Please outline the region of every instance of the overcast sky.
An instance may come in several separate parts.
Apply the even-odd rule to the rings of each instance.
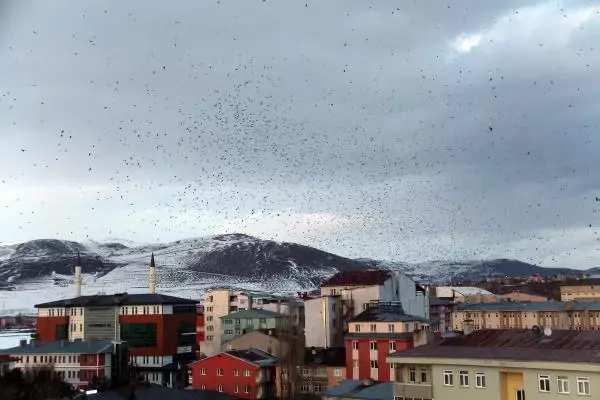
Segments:
[[[0,242],[18,242],[42,237],[78,240],[119,238],[143,242],[167,241],[226,232],[238,232],[311,245],[346,256],[401,260],[514,258],[547,266],[600,267],[600,78],[600,1],[386,1],[343,0],[97,1],[15,1],[0,6]]]

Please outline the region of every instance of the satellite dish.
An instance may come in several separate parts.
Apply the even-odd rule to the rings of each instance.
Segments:
[[[550,327],[546,327],[543,332],[545,336],[551,336],[552,334],[552,329]]]

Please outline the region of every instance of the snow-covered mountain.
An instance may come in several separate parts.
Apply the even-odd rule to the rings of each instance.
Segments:
[[[31,309],[34,303],[73,296],[72,277],[78,251],[81,255],[84,279],[83,294],[147,291],[148,269],[151,253],[155,254],[157,266],[157,288],[163,293],[199,299],[207,287],[222,286],[273,293],[291,293],[316,289],[321,282],[339,271],[367,268],[383,268],[401,270],[421,282],[447,283],[481,279],[490,274],[504,276],[539,274],[543,275],[573,271],[566,269],[551,269],[511,260],[473,261],[458,262],[440,261],[416,264],[365,259],[349,259],[310,247],[297,244],[264,240],[241,234],[228,234],[201,238],[188,239],[164,244],[136,244],[127,241],[95,242],[82,243],[57,240],[36,240],[18,244],[0,245],[0,305],[3,310]]]

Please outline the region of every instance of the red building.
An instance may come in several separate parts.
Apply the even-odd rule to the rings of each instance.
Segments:
[[[171,386],[174,379],[184,381],[185,377],[176,375],[182,370],[181,366],[196,359],[196,326],[197,320],[196,301],[154,293],[142,294],[119,293],[112,295],[84,296],[35,305],[38,310],[37,327],[37,335],[40,342],[108,339],[127,342],[131,368],[138,371],[142,378],[152,383]]]
[[[38,343],[33,339],[28,345],[24,339],[18,347],[0,350],[0,357],[8,357],[12,360],[11,367],[25,370],[49,366],[62,377],[62,379],[76,388],[85,388],[94,380],[112,380],[120,376],[128,376],[127,350],[125,345],[107,340],[95,340],[70,342],[65,341]]]
[[[418,345],[427,343],[430,322],[420,317],[407,315],[399,302],[380,302],[371,306],[350,320],[348,333],[345,338],[346,360],[346,379],[362,380],[369,379],[380,381],[391,381],[394,376],[393,367],[385,361],[388,354],[411,348]]]
[[[272,398],[275,393],[275,383],[276,377],[275,370],[277,359],[271,355],[257,349],[252,348],[244,350],[233,350],[224,352],[196,361],[190,365],[191,373],[191,384],[194,389],[209,390],[226,393],[238,398],[253,399],[261,399]]]

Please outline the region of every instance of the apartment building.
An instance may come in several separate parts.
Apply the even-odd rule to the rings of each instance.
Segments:
[[[188,367],[192,370],[191,377],[191,384],[194,389],[209,390],[229,394],[237,398],[252,399],[263,399],[272,398],[275,393],[275,382],[276,378],[275,369],[278,360],[271,355],[256,349],[252,349],[232,350],[220,353],[194,362]]]
[[[342,347],[340,348],[305,348],[304,363],[298,367],[300,379],[300,393],[304,395],[322,396],[324,392],[338,384],[346,378],[346,349]]]
[[[344,332],[348,330],[349,320],[366,310],[369,305],[382,301],[386,302],[400,302],[407,313],[425,318],[429,315],[428,297],[424,288],[402,273],[387,270],[369,269],[365,270],[341,272],[322,283],[320,296],[305,299],[305,338],[306,346],[323,347],[338,347],[343,346],[344,338]]]
[[[220,337],[223,344],[232,340],[237,337],[254,330],[277,330],[281,332],[290,332],[291,327],[289,321],[289,316],[271,311],[258,309],[248,309],[250,310],[239,311],[220,317],[221,321],[220,325],[221,327]]]
[[[253,348],[257,349],[270,354],[278,358],[287,356],[292,349],[297,350],[303,350],[293,347],[293,342],[287,333],[279,331],[275,329],[267,329],[263,330],[259,329],[257,330],[253,330],[236,337],[230,341],[224,343],[222,347],[224,351]]]
[[[113,295],[80,296],[36,305],[37,313],[37,337],[42,342],[89,340],[110,340],[127,342],[132,369],[138,370],[146,380],[156,384],[172,385],[179,363],[186,363],[196,358],[196,324],[197,320],[196,301],[182,298],[154,293],[140,294],[117,293]]]
[[[386,360],[394,366],[395,377],[393,399],[398,400],[417,399],[430,400],[434,399],[455,400],[485,400],[589,399],[598,398],[600,389],[600,332],[556,330],[549,336],[529,330],[478,330],[469,335],[454,337],[439,344],[418,347],[389,355]]]
[[[562,284],[560,288],[561,296],[561,301],[600,301],[600,278],[589,278],[587,279],[569,282]]]
[[[452,326],[455,331],[466,331],[482,329],[529,329],[535,325],[555,329],[592,330],[600,330],[600,302],[586,301],[582,302],[512,302],[490,303],[462,304],[456,307],[452,315]]]
[[[448,329],[452,329],[452,313],[455,307],[455,303],[449,300],[442,299],[435,297],[430,296],[429,299],[430,311],[429,315],[433,330],[439,332],[443,333]]]
[[[428,343],[430,322],[422,317],[405,314],[401,302],[380,302],[371,306],[350,321],[350,332],[345,336],[346,360],[346,375],[349,379],[358,380],[372,379],[378,381],[390,381],[394,376],[393,365],[386,364],[386,357],[391,353]]]
[[[18,347],[0,350],[0,357],[5,356],[11,360],[11,368],[26,370],[43,367],[50,367],[60,375],[63,380],[77,389],[84,388],[94,380],[111,380],[121,376],[127,376],[128,369],[126,344],[107,340],[78,340],[74,342],[60,341],[39,343],[33,339],[28,345],[23,339]]]

